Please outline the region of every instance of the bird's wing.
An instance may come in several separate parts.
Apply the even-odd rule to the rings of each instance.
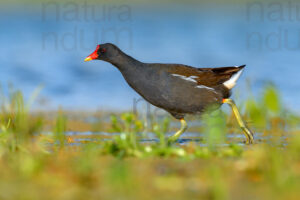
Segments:
[[[238,66],[227,67],[211,68],[196,68],[183,65],[172,65],[172,67],[169,67],[169,73],[174,76],[180,76],[185,77],[188,79],[193,80],[197,82],[197,85],[202,85],[210,87],[216,86],[222,84],[226,85],[225,84],[229,81],[228,85],[230,90],[234,85],[240,74],[240,73],[245,66],[246,65]],[[234,76],[236,73],[238,76]],[[231,82],[229,80],[233,79]]]

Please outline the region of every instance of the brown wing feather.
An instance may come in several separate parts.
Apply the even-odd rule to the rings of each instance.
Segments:
[[[187,77],[191,76],[195,76],[199,77],[193,79],[196,80],[198,85],[202,85],[210,87],[219,85],[230,79],[233,74],[234,74],[245,67],[245,65],[244,65],[237,67],[229,67],[209,68],[196,68],[183,65],[176,65],[176,66],[171,67],[169,72],[173,74],[175,74],[182,75]]]

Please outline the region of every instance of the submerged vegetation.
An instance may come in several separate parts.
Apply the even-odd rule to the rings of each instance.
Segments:
[[[298,199],[300,195],[300,145],[299,116],[286,109],[282,103],[275,87],[269,84],[259,98],[251,98],[244,102],[240,109],[249,125],[255,133],[255,145],[247,145],[243,143],[244,137],[233,137],[242,134],[232,114],[221,110],[201,116],[201,123],[189,128],[190,132],[203,133],[189,136],[184,136],[175,144],[169,144],[165,138],[176,129],[172,120],[167,117],[154,121],[150,125],[141,117],[131,113],[109,114],[110,120],[102,113],[95,113],[83,115],[94,119],[89,121],[59,109],[54,118],[52,113],[30,112],[30,107],[35,96],[26,103],[21,92],[13,90],[7,95],[1,96],[0,128],[0,199],[161,199]],[[88,131],[95,134],[81,134],[75,129]],[[200,121],[191,117],[190,121]]]

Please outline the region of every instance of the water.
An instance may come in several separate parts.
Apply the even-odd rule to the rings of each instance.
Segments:
[[[119,133],[91,132],[66,132],[65,135],[73,139],[67,144],[72,145],[81,145],[87,142],[95,142],[112,141],[114,136],[118,136],[121,134]],[[189,132],[185,132],[176,142],[177,145],[188,145],[191,143],[201,146],[207,146],[205,139],[206,135],[202,133]],[[275,140],[277,145],[281,145],[284,146],[288,145],[289,141],[289,136],[282,136],[275,138],[270,135],[264,135],[260,133],[255,133],[254,136],[255,139],[254,144],[275,144],[274,142]],[[231,144],[237,144],[241,146],[245,146],[246,137],[242,134],[226,134],[226,143],[220,144],[218,145],[223,146],[227,146]],[[139,139],[139,142],[143,144],[148,144],[159,143],[159,138],[153,133],[147,133],[147,137]],[[169,133],[165,135],[168,139],[173,133]],[[142,134],[137,134],[138,136]]]
[[[109,110],[127,110],[132,108],[133,100],[140,98],[127,84],[119,72],[109,64],[99,61],[84,63],[84,58],[92,52],[98,43],[108,42],[117,43],[120,48],[130,55],[144,62],[179,63],[200,67],[226,66],[247,64],[246,70],[235,89],[239,98],[245,98],[250,95],[247,91],[246,80],[250,79],[255,95],[260,92],[264,83],[271,81],[279,88],[285,104],[290,108],[299,111],[300,107],[296,100],[300,98],[298,90],[300,83],[298,79],[300,59],[299,55],[300,35],[298,28],[299,20],[279,20],[275,12],[275,18],[269,17],[268,2],[261,5],[264,10],[263,18],[259,9],[253,8],[246,4],[241,3],[234,5],[220,6],[196,5],[183,7],[179,6],[152,6],[118,5],[113,11],[109,12],[109,4],[102,4],[96,12],[101,18],[88,20],[84,18],[85,13],[82,8],[72,14],[61,5],[59,12],[50,6],[43,11],[43,3],[33,6],[2,8],[0,16],[0,25],[2,29],[0,33],[0,58],[1,62],[0,73],[0,83],[5,89],[8,83],[12,83],[17,88],[23,90],[27,98],[39,84],[44,86],[36,108],[41,109],[55,109],[59,106],[70,109]],[[287,17],[290,13],[283,12],[283,17]],[[115,37],[115,30],[121,35]],[[57,20],[57,13],[61,16]]]

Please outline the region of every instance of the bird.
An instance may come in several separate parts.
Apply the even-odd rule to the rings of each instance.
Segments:
[[[179,130],[168,139],[169,142],[174,142],[187,130],[187,124],[184,118],[189,114],[193,115],[205,112],[207,108],[212,107],[218,108],[223,104],[229,104],[232,109],[237,121],[247,138],[246,143],[250,144],[254,142],[254,138],[253,134],[243,120],[234,101],[230,98],[231,90],[236,84],[246,65],[225,67],[209,68],[200,68],[192,67],[187,65],[179,64],[145,63],[138,60],[128,55],[115,45],[111,43],[98,44],[96,50],[83,61],[100,60],[110,63],[119,70],[128,84],[132,88],[148,102],[155,106],[165,110],[182,123]]]

